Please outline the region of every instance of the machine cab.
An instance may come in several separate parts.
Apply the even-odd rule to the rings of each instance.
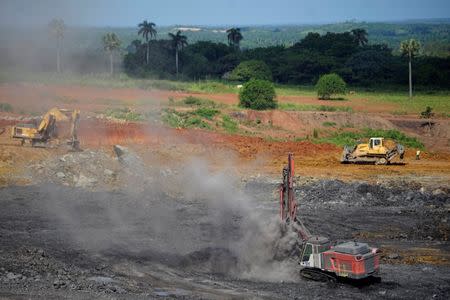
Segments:
[[[326,251],[330,250],[331,246],[329,239],[325,237],[317,236],[312,236],[306,241],[302,251],[302,254],[300,264],[305,267],[318,268],[322,269],[323,260],[322,257],[322,253]]]
[[[369,149],[375,151],[379,151],[380,148],[383,147],[383,138],[370,138],[369,143]]]

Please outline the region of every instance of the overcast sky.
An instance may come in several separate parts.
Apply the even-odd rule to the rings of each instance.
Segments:
[[[63,18],[68,25],[113,26],[134,26],[141,21],[146,19],[160,25],[189,24],[196,25],[247,25],[331,23],[349,20],[368,21],[393,21],[423,18],[450,18],[450,0],[127,0],[0,0],[0,25],[20,24],[25,26],[29,24],[47,24],[51,18],[58,17]]]

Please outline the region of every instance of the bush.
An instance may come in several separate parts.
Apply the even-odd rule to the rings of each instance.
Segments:
[[[13,110],[12,106],[8,103],[0,103],[0,111],[5,112],[12,112]]]
[[[204,107],[200,108],[195,111],[195,114],[201,117],[205,118],[209,120],[212,120],[219,112],[218,110],[210,108]]]
[[[134,111],[129,108],[115,108],[113,109],[107,109],[105,114],[109,117],[111,117],[116,119],[120,119],[128,121],[143,121],[145,117],[141,114]]]
[[[186,105],[192,106],[211,107],[215,107],[218,105],[212,100],[206,99],[190,96],[188,96],[182,100],[182,103]]]
[[[231,80],[241,81],[245,82],[253,79],[257,79],[271,81],[272,79],[272,73],[270,69],[267,64],[262,61],[256,60],[248,60],[250,61],[245,61],[239,64],[232,72],[229,78]]]
[[[337,124],[335,122],[331,122],[328,121],[324,122],[321,124],[325,127],[333,127]]]
[[[222,125],[226,132],[231,133],[236,133],[238,130],[238,125],[230,116],[226,115],[225,114],[222,118],[223,122],[222,121]]]
[[[425,118],[428,119],[433,117],[434,115],[433,111],[432,113],[432,108],[429,106],[427,106],[425,111],[421,112],[420,115],[421,118]]]
[[[275,90],[273,84],[268,81],[252,79],[248,82],[244,84],[239,94],[240,103],[239,104],[241,107],[254,109],[256,110],[273,109],[277,107],[276,97]]]
[[[345,94],[346,90],[346,84],[342,78],[338,75],[333,73],[332,74],[328,74],[321,76],[316,85],[316,87],[319,99],[324,99],[326,100],[331,99],[331,96],[337,94]]]

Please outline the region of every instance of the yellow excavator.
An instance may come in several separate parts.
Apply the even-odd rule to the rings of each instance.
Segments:
[[[43,117],[39,125],[29,124],[17,124],[11,128],[11,137],[17,139],[21,139],[21,144],[24,145],[27,141],[34,147],[47,147],[52,139],[58,138],[58,128],[57,124],[64,123],[69,123],[70,127],[70,136],[67,143],[73,151],[80,151],[80,144],[77,136],[77,132],[80,115],[80,110],[72,110],[56,108],[51,108]]]
[[[404,153],[405,151],[403,146],[390,140],[387,140],[381,137],[371,137],[368,143],[361,143],[353,147],[345,146],[342,154],[341,163],[374,163],[378,165],[386,165],[390,163],[395,157],[399,156],[400,159],[403,159]]]

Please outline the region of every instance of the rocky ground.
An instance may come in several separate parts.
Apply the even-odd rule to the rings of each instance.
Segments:
[[[298,176],[296,190],[300,216],[311,231],[339,241],[358,239],[381,249],[381,283],[361,284],[340,282],[335,285],[306,281],[299,277],[293,235],[281,235],[277,220],[277,186],[279,179],[265,176],[240,178],[229,172],[211,172],[208,163],[200,160],[169,168],[165,165],[144,165],[139,156],[125,148],[114,151],[90,150],[49,157],[29,166],[24,174],[32,182],[26,186],[9,186],[0,189],[0,297],[15,299],[36,298],[98,298],[143,299],[165,297],[177,299],[293,299],[300,298],[405,299],[448,299],[450,295],[450,245],[448,241],[450,204],[448,185],[435,185],[431,188],[402,180],[388,180],[375,184],[359,181],[327,180]]]

